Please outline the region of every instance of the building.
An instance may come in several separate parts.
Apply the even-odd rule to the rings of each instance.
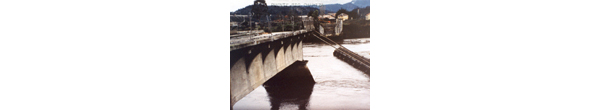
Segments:
[[[348,15],[344,13],[339,13],[341,14],[337,15],[337,18],[340,19],[344,20],[344,21],[348,19]]]
[[[238,22],[230,22],[230,27],[237,27],[238,26]]]
[[[365,17],[366,20],[370,20],[370,13],[368,13]]]
[[[310,19],[308,15],[302,15],[298,16],[298,17],[303,20],[306,20]]]
[[[327,14],[325,15],[321,15],[320,14],[319,19],[335,19],[334,16],[334,15]]]

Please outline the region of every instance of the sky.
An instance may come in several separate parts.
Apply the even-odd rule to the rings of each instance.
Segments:
[[[312,4],[314,3],[331,4],[340,3],[338,4],[343,4],[353,1],[351,0],[266,0],[267,5],[277,4],[284,3],[290,4],[291,3],[305,4],[308,3]],[[255,0],[230,0],[230,12],[232,12],[238,9],[243,8],[249,5],[252,5]]]

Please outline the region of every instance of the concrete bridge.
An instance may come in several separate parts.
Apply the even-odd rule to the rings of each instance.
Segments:
[[[321,29],[315,29],[311,20],[302,20],[304,29],[282,32],[275,32],[268,34],[257,35],[257,33],[254,33],[242,35],[234,35],[230,36],[230,106],[232,109],[234,104],[248,94],[274,76],[295,62],[303,60],[303,47],[302,40],[307,37],[324,30],[322,26],[318,27]],[[334,31],[332,28],[327,31]],[[341,22],[337,22],[341,27]],[[334,30],[340,32],[342,30]]]
[[[272,77],[293,63],[297,61],[303,60],[302,39],[308,36],[308,31],[304,30],[293,32],[285,32],[276,36],[266,37],[260,37],[261,41],[253,41],[250,43],[242,43],[231,46],[230,55],[230,102],[231,106]]]

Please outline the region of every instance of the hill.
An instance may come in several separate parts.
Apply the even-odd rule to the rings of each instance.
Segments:
[[[370,0],[354,0],[349,3],[352,3],[354,5],[355,5],[361,8],[366,8],[364,7],[370,6]]]
[[[324,5],[325,7],[326,13],[334,13],[341,9],[352,10],[356,9],[357,8],[365,8],[370,6],[370,0],[351,0],[353,1],[343,4],[328,4]],[[294,9],[298,13],[301,15],[306,15],[309,11],[314,10],[318,10],[320,6],[313,5],[311,6],[268,6],[268,9],[269,7],[268,13],[273,15],[281,13],[281,14],[285,15],[287,14],[289,10]],[[250,5],[243,8],[237,10],[233,12],[230,12],[230,14],[238,14],[246,15],[251,11],[252,7],[252,5]]]
[[[267,11],[269,14],[276,15],[278,14],[287,15],[289,12],[294,11],[299,15],[304,15],[308,14],[309,11],[317,10],[319,9],[314,7],[308,6],[268,6],[268,11]],[[237,10],[233,12],[230,12],[230,14],[246,15],[251,12],[252,8],[252,5],[250,5],[243,8]],[[330,13],[335,11],[329,11],[326,13]]]
[[[336,11],[341,9],[352,10],[356,8],[357,8],[359,7],[355,5],[350,3],[345,3],[347,4],[333,4],[323,5],[325,6],[325,10],[329,11],[336,12]],[[311,7],[319,8],[319,6],[313,6]]]
[[[352,10],[356,9],[357,8],[364,8],[370,6],[370,0],[353,0],[353,1],[343,4],[328,4],[323,6],[325,6],[325,10],[335,12],[341,9]],[[311,7],[319,8],[319,6],[313,6]]]

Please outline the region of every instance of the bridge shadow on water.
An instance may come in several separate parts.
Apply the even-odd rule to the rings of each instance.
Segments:
[[[310,71],[306,65],[307,62],[298,61],[289,66],[273,77],[264,83],[263,85],[266,90],[268,94],[271,105],[271,110],[278,110],[285,105],[291,105],[298,106],[298,109],[303,110],[307,108],[313,89],[315,82]]]

